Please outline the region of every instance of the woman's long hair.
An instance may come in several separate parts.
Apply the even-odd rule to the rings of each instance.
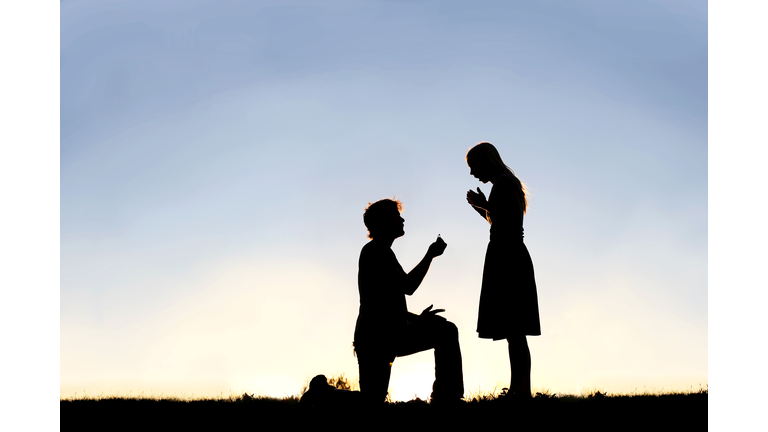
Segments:
[[[482,142],[472,147],[467,153],[465,158],[467,161],[471,160],[483,160],[497,171],[509,173],[518,183],[522,197],[523,214],[526,213],[528,205],[528,197],[529,193],[526,186],[502,160],[498,151],[490,142]]]

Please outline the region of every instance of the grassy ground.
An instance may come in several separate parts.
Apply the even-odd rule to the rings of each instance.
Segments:
[[[447,407],[432,405],[417,399],[407,402],[390,403],[377,407],[364,407],[343,403],[323,408],[304,407],[295,396],[282,399],[244,395],[207,399],[100,397],[61,399],[61,430],[218,430],[231,428],[304,430],[325,425],[340,429],[376,430],[380,427],[391,428],[486,428],[554,430],[558,431],[587,428],[591,430],[653,431],[707,430],[708,390],[702,389],[697,391],[655,394],[610,395],[597,392],[587,395],[538,394],[530,401],[509,401],[492,395],[477,396],[463,404]]]

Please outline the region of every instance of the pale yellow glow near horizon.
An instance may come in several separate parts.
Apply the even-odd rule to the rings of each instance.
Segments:
[[[358,304],[354,277],[340,276],[310,263],[283,263],[247,256],[217,264],[184,278],[187,289],[168,302],[173,306],[150,313],[142,310],[153,299],[105,298],[104,304],[119,309],[105,311],[102,326],[80,327],[62,324],[60,396],[89,395],[177,395],[181,397],[217,397],[247,393],[275,397],[298,395],[309,380],[318,373],[331,377],[342,373],[355,385],[358,377],[357,364],[350,348]],[[549,312],[547,294],[543,291],[544,336],[528,338],[533,360],[532,382],[533,390],[575,395],[595,389],[616,393],[680,391],[707,385],[706,328],[673,314],[655,314],[659,306],[630,293],[628,287],[597,298],[584,298],[556,314]],[[472,330],[476,317],[475,293],[468,293],[467,300],[446,296],[433,303],[447,309],[446,316],[460,328],[466,395],[497,392],[509,384],[509,368],[506,343],[480,340]],[[432,350],[395,360],[390,387],[393,400],[428,399],[434,377],[434,360]],[[424,295],[408,299],[411,310],[418,310],[439,293],[428,286]],[[451,283],[435,273],[434,285]],[[126,319],[133,314],[139,314],[138,323]]]

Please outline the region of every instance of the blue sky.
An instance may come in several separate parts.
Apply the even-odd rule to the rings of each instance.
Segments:
[[[350,346],[357,310],[356,263],[366,234],[361,215],[368,202],[395,195],[405,203],[406,234],[393,247],[405,269],[413,267],[439,232],[449,245],[408,305],[416,312],[433,303],[460,327],[467,389],[507,386],[508,365],[503,344],[477,340],[474,328],[488,227],[465,202],[466,189],[482,186],[469,175],[463,156],[474,143],[489,140],[532,191],[531,206],[525,222],[526,238],[537,272],[543,335],[531,339],[533,387],[561,391],[685,388],[707,383],[707,206],[708,14],[701,2],[645,1],[514,2],[386,1],[278,2],[64,1],[60,3],[61,394],[79,391],[252,392],[275,395],[298,393],[306,379],[319,373],[358,376]],[[429,392],[432,356],[425,353],[396,361],[391,388],[399,399]]]
[[[577,387],[571,377],[588,376],[603,367],[632,365],[639,347],[658,361],[624,375],[633,386],[665,381],[671,365],[699,372],[708,362],[712,388],[711,427],[750,425],[766,378],[755,330],[765,327],[762,317],[764,216],[760,200],[761,156],[765,64],[758,55],[765,7],[755,2],[626,2],[610,11],[608,2],[545,3],[538,11],[504,11],[493,7],[457,12],[446,3],[335,3],[324,12],[294,2],[303,19],[243,3],[167,2],[60,2],[48,7],[16,3],[3,5],[0,43],[9,66],[2,70],[4,123],[2,148],[0,186],[8,210],[2,215],[3,286],[2,316],[6,349],[3,401],[6,424],[58,424],[58,415],[39,416],[40,404],[20,403],[47,393],[51,412],[57,412],[56,393],[163,389],[157,373],[167,373],[167,392],[222,390],[295,392],[295,383],[316,372],[343,371],[356,378],[356,365],[346,349],[355,313],[354,260],[364,241],[360,212],[366,202],[394,194],[406,201],[406,236],[394,244],[403,266],[413,265],[437,230],[450,244],[410,303],[412,311],[434,301],[461,328],[466,370],[478,384],[506,380],[502,345],[478,341],[473,333],[481,259],[487,232],[461,205],[465,189],[475,186],[460,158],[475,141],[490,140],[535,193],[525,229],[539,279],[544,336],[532,339],[534,385],[567,392]],[[397,360],[400,392],[417,391],[429,381],[430,355]],[[700,152],[708,121],[701,101],[709,101],[708,190],[695,179],[701,162],[676,163]],[[313,301],[329,325],[317,350],[299,336],[319,322],[303,320]],[[264,14],[250,37],[226,35],[237,27],[225,17],[252,17]],[[625,322],[651,315],[665,329],[650,328],[639,338]],[[690,52],[703,44],[709,49],[709,91],[702,90],[701,58]],[[208,388],[163,366],[164,360],[190,372],[208,370]],[[304,283],[299,275],[280,281],[280,268],[312,268],[304,278],[311,291],[289,288]],[[689,356],[669,348],[692,334],[693,350]],[[600,375],[582,384],[611,390],[615,384]],[[296,336],[288,345],[273,331],[289,325]],[[702,217],[699,209],[706,194],[719,198]],[[296,354],[313,361],[278,367]],[[708,246],[709,267],[702,270],[701,245]],[[582,326],[566,340],[561,335],[569,326]],[[398,34],[422,35],[395,44]],[[265,311],[284,317],[276,327]],[[708,290],[701,291],[701,274],[708,274]],[[709,46],[701,31],[702,21],[709,27]],[[666,168],[648,172],[649,161]],[[325,351],[337,357],[315,362]],[[663,245],[648,258],[654,241]],[[311,207],[313,218],[300,216]]]

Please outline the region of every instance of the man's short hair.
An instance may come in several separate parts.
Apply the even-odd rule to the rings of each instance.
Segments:
[[[368,231],[368,238],[373,239],[375,234],[379,229],[381,225],[382,217],[393,210],[402,211],[403,207],[401,201],[394,199],[383,199],[372,203],[368,203],[363,215],[364,223]]]

